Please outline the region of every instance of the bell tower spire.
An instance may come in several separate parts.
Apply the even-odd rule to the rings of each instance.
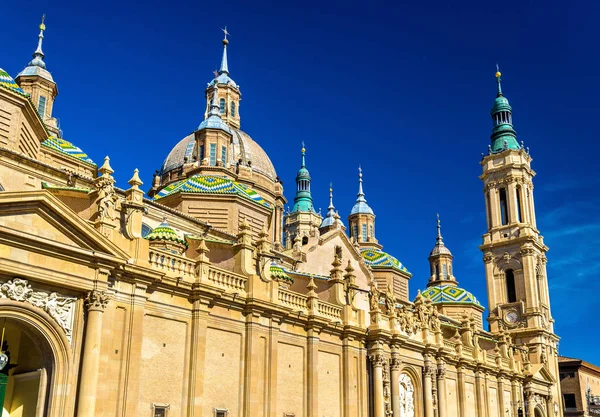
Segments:
[[[33,59],[28,63],[27,67],[18,74],[15,80],[24,91],[29,94],[41,118],[51,132],[56,136],[60,135],[57,120],[52,117],[53,104],[58,93],[58,89],[52,76],[46,67],[45,58],[42,48],[46,27],[45,22],[45,15],[43,15],[39,27],[38,41],[37,46],[33,54]]]
[[[373,246],[381,249],[382,246],[380,245],[375,237],[375,215],[372,209],[367,203],[363,189],[363,176],[362,169],[359,165],[358,172],[358,180],[359,184],[356,202],[352,209],[348,219],[350,230],[350,237],[354,239],[362,246]]]
[[[494,125],[490,153],[480,161],[483,171],[480,177],[484,184],[487,226],[480,249],[483,253],[486,276],[489,312],[488,319],[491,333],[509,332],[517,345],[527,346],[531,363],[544,365],[557,381],[559,381],[556,349],[558,338],[554,333],[546,271],[546,253],[548,249],[536,225],[533,191],[533,178],[536,174],[531,168],[532,159],[522,144],[518,146],[512,124],[512,110],[503,94],[501,86],[501,73],[496,71],[497,93],[492,110]],[[557,399],[560,395],[556,383],[552,388],[552,395]]]
[[[439,214],[437,216],[437,234],[435,246],[430,253],[429,258],[431,274],[428,284],[428,286],[441,285],[458,285],[452,271],[452,264],[453,256],[450,250],[445,246],[441,232],[441,224]]]
[[[309,237],[316,236],[318,229],[322,222],[321,214],[317,214],[314,208],[311,190],[311,177],[306,165],[306,149],[303,141],[301,152],[301,166],[296,176],[296,194],[294,198],[294,204],[291,212],[286,215],[285,222],[284,231],[291,236],[299,235],[303,244],[307,243]]]
[[[229,42],[228,36],[232,36],[225,26],[222,30],[224,34],[222,42],[223,48],[221,62],[218,72],[214,71],[215,78],[209,83],[205,92],[207,99],[207,105],[205,113],[205,119],[211,110],[210,104],[208,98],[214,95],[214,91],[218,86],[218,109],[222,120],[231,127],[238,129],[240,128],[240,118],[239,107],[241,99],[241,93],[239,87],[230,76],[228,64],[228,52],[227,50]]]

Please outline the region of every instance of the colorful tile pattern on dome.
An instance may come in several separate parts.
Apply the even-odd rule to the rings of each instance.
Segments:
[[[145,238],[148,240],[167,240],[172,241],[183,244],[187,247],[188,245],[185,239],[181,238],[169,224],[165,221],[151,231]]]
[[[175,182],[162,189],[155,198],[155,200],[180,192],[187,193],[227,194],[238,195],[254,202],[266,208],[272,209],[271,205],[264,200],[258,193],[247,186],[236,181],[223,177],[208,175],[195,175],[193,177]]]
[[[287,281],[293,283],[294,279],[287,274],[283,267],[274,263],[273,262],[270,266],[270,270],[271,278],[276,280]]]
[[[90,164],[96,165],[87,154],[77,147],[71,143],[61,138],[51,136],[41,144],[50,148],[73,157]]]
[[[447,303],[470,304],[481,305],[474,295],[465,289],[459,287],[448,285],[443,286],[433,286],[426,289],[421,293],[423,297],[428,298],[434,303]]]
[[[0,67],[0,87],[10,90],[19,94],[26,97],[29,97],[29,94],[25,93],[16,83],[12,77],[4,70]]]
[[[409,273],[406,267],[397,259],[389,254],[378,249],[372,248],[365,248],[361,250],[361,254],[367,265],[373,268],[393,268],[405,272]]]

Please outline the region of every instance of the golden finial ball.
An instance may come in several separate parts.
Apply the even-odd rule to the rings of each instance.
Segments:
[[[306,149],[304,147],[300,150],[304,153],[305,153]]]
[[[45,30],[46,28],[45,23],[44,25],[43,23],[39,25],[39,29],[41,30]]]
[[[501,76],[501,72],[499,71],[497,71],[495,75],[497,77],[495,78],[500,78]]]

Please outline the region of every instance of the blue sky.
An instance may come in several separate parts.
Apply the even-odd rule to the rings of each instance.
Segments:
[[[14,76],[27,64],[35,47],[40,14],[47,13],[45,47],[47,65],[60,89],[53,114],[59,118],[66,139],[81,147],[98,163],[108,154],[120,187],[125,188],[134,168],[139,168],[146,188],[169,150],[203,120],[204,89],[220,61],[223,25],[230,29],[229,66],[232,78],[241,86],[243,97],[240,109],[243,127],[269,154],[284,184],[288,201],[293,199],[295,174],[300,162],[300,143],[305,140],[315,206],[327,210],[328,184],[333,181],[336,207],[345,220],[357,195],[357,165],[363,165],[366,197],[377,216],[377,237],[387,250],[401,260],[414,275],[410,283],[411,297],[426,284],[428,273],[427,256],[435,241],[435,213],[441,213],[444,239],[455,256],[454,271],[460,283],[486,303],[484,271],[479,245],[486,226],[479,161],[488,144],[491,130],[490,110],[495,94],[495,65],[499,62],[503,75],[503,90],[511,102],[517,137],[530,147],[537,176],[534,181],[538,225],[550,248],[548,270],[556,332],[561,336],[560,353],[600,364],[599,336],[596,330],[600,220],[596,217],[600,209],[597,126],[599,89],[596,20],[600,10],[599,3],[547,1],[379,2],[187,2],[100,2],[23,1],[3,4],[2,40],[0,66]]]

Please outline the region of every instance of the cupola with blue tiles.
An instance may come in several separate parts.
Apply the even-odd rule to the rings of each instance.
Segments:
[[[381,248],[375,236],[375,215],[372,209],[367,203],[363,189],[363,177],[362,168],[358,167],[358,177],[359,187],[356,201],[348,217],[348,221],[350,229],[350,237],[362,246],[375,247]]]

